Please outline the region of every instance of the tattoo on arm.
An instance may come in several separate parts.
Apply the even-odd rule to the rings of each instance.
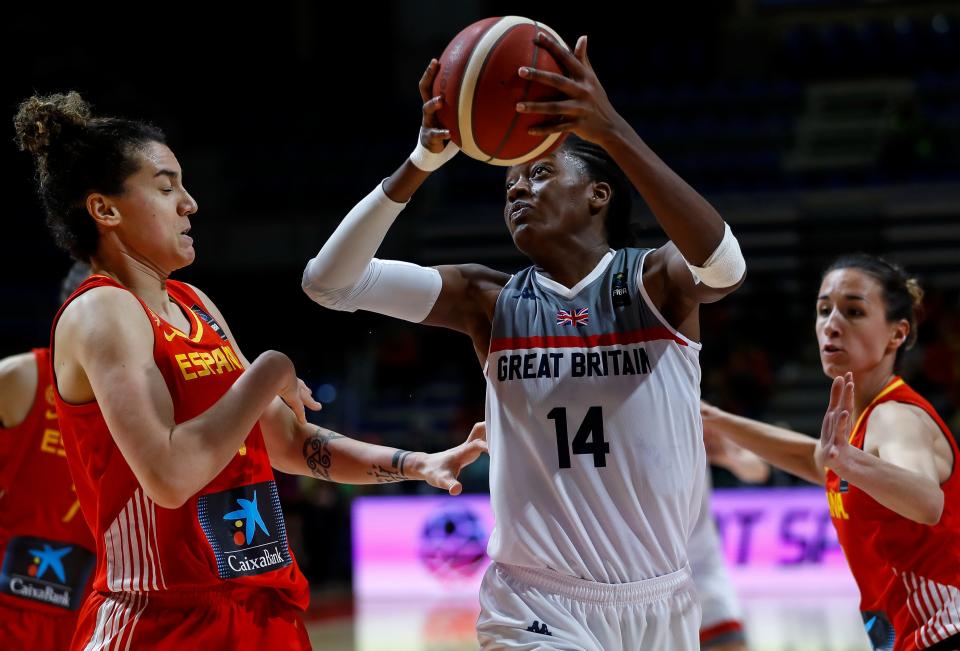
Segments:
[[[407,478],[404,473],[404,466],[406,459],[412,452],[397,450],[392,457],[391,468],[385,468],[378,464],[374,464],[373,469],[367,473],[375,478],[378,483],[392,483],[406,480]]]
[[[330,470],[332,463],[332,455],[329,444],[334,440],[345,437],[337,433],[319,427],[315,434],[304,441],[302,452],[308,466],[314,476],[331,482]]]

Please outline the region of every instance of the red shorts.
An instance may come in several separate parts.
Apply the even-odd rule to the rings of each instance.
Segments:
[[[97,649],[133,649],[148,648],[155,651],[171,651],[228,649],[232,651],[295,650],[311,650],[311,646],[300,610],[288,602],[282,594],[270,589],[231,588],[227,589],[189,592],[113,593],[93,593],[84,601],[71,649],[81,651],[92,641]]]
[[[5,651],[60,651],[67,648],[73,635],[78,615],[77,611],[66,611],[62,614],[45,612],[28,608],[14,608],[5,603],[0,603],[0,640]]]

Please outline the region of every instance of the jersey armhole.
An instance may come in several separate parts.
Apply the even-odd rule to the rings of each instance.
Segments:
[[[37,373],[37,381],[32,393],[30,400],[30,404],[23,419],[15,425],[5,426],[0,421],[0,433],[5,433],[10,434],[18,432],[31,417],[37,406],[41,404],[44,399],[44,395],[45,390],[43,382],[43,378],[48,372],[48,368],[43,365],[43,349],[39,348],[34,348],[30,350],[30,361],[35,368]]]
[[[945,423],[943,425],[938,421],[939,413],[936,418],[929,412],[924,404],[920,402],[909,400],[901,400],[893,399],[885,402],[892,402],[912,406],[921,410],[933,423],[945,439],[951,451],[952,461],[949,475],[938,485],[943,487],[957,475],[958,454],[960,447],[953,433]],[[869,420],[869,416],[863,427],[863,439],[860,446],[861,451],[865,446],[866,438]],[[930,408],[937,412],[930,404]]]
[[[505,291],[517,274],[511,274],[500,290],[495,303],[494,310],[490,323],[490,337],[488,343],[485,360],[483,366],[483,372],[485,376],[488,370],[489,358],[494,338],[494,334],[501,301],[505,300]]]
[[[648,294],[643,284],[643,267],[646,257],[656,249],[647,249],[641,256],[637,264],[637,269],[635,275],[635,283],[638,289],[638,292],[648,308],[661,324],[669,330],[672,334],[692,348],[698,351],[702,350],[702,344],[687,337],[681,333],[668,322],[653,303]]]
[[[135,294],[121,284],[108,277],[101,274],[94,274],[87,278],[61,306],[54,318],[51,328],[51,337],[49,351],[49,359],[50,381],[55,398],[68,410],[77,414],[92,413],[99,409],[99,402],[94,394],[94,399],[84,403],[70,403],[60,394],[54,361],[55,347],[55,333],[61,316],[70,303],[86,292],[103,286],[114,287],[127,291],[135,298],[140,305],[151,329],[154,341],[152,351],[156,363],[157,332],[150,324],[151,313],[145,303]],[[107,279],[110,283],[87,283],[98,276]]]

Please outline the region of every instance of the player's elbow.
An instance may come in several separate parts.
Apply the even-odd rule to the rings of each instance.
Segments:
[[[943,491],[938,488],[936,495],[930,500],[922,504],[917,514],[916,521],[923,525],[933,526],[938,524],[942,517],[944,506],[944,498]]]
[[[328,287],[322,274],[318,272],[315,266],[315,259],[311,259],[306,266],[302,276],[301,287],[304,292],[311,300],[320,305],[329,309],[339,310],[343,309],[341,302],[343,291]]]
[[[166,473],[159,471],[150,472],[148,476],[137,478],[146,496],[158,506],[167,509],[176,509],[182,507],[200,488],[193,485],[178,481],[173,473]]]
[[[167,509],[177,509],[183,506],[188,501],[191,496],[180,491],[177,491],[172,488],[158,485],[148,486],[144,485],[143,488],[147,497],[158,506]]]
[[[301,287],[304,292],[313,300],[319,302],[317,296],[324,294],[324,289],[320,285],[321,279],[318,278],[314,267],[315,260],[311,258],[308,262],[302,274]]]

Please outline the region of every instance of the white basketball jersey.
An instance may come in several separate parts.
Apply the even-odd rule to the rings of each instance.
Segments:
[[[487,552],[497,562],[551,570],[567,575],[608,583],[634,582],[678,571],[687,564],[686,543],[700,508],[706,464],[699,410],[699,345],[676,331],[659,314],[641,285],[642,260],[650,250],[624,249],[606,254],[594,270],[570,290],[529,268],[513,276],[498,296],[485,375],[487,380],[486,419],[491,462],[491,498],[496,523]]]
[[[710,495],[712,491],[709,468],[705,468],[705,486],[699,514],[688,541],[688,549],[689,561],[702,609],[701,630],[709,629],[723,623],[740,622],[743,618],[742,608],[728,573],[724,555],[722,542],[719,537],[710,505]],[[723,637],[742,639],[743,635],[742,630],[724,632]]]

